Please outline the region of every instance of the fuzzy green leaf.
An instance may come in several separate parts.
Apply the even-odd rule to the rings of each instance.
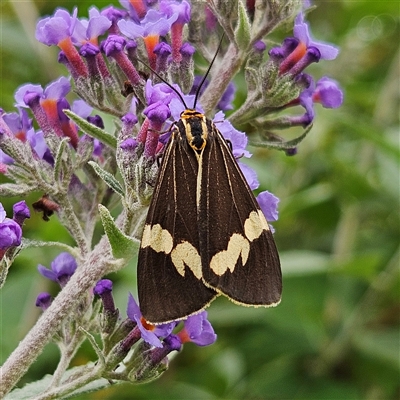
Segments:
[[[274,148],[272,149],[284,150],[291,149],[295,147],[307,136],[310,131],[312,127],[312,123],[305,128],[303,134],[292,140],[284,142],[271,141],[263,142],[255,142],[251,141],[250,140],[249,145],[257,147]]]
[[[251,38],[251,25],[246,10],[246,8],[242,1],[238,1],[238,21],[237,26],[235,32],[235,40],[240,50],[246,51],[249,46]]]
[[[68,146],[69,140],[68,138],[65,138],[60,141],[55,158],[54,171],[54,180],[57,182],[63,174],[63,170],[65,166],[63,162],[64,159],[65,161],[65,157],[70,158],[70,154],[68,154],[69,150]],[[68,153],[65,155],[66,151]]]
[[[110,134],[102,129],[90,123],[86,120],[80,117],[76,114],[69,110],[63,110],[64,113],[72,120],[76,123],[81,130],[90,136],[99,140],[103,143],[115,149],[117,145],[117,141],[115,137]]]
[[[112,250],[113,256],[116,258],[120,258],[129,259],[136,255],[138,251],[139,247],[140,241],[126,235],[116,226],[114,221],[111,215],[106,207],[99,205],[99,211],[103,226],[109,240]]]
[[[23,184],[4,183],[0,185],[0,197],[26,196],[27,195],[32,192],[36,190],[38,190],[37,185],[34,186]]]
[[[93,161],[89,161],[88,163],[92,166],[97,175],[115,192],[121,196],[123,198],[125,195],[123,188],[113,175],[101,168],[97,163]]]

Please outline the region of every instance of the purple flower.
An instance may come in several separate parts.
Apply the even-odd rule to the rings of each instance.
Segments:
[[[161,43],[157,44],[154,50],[155,53],[160,57],[166,57],[170,55],[171,53],[171,46],[164,42],[159,42]]]
[[[121,19],[125,18],[127,16],[127,12],[114,7],[115,6],[109,6],[101,10],[100,14],[108,18],[112,23],[116,22]]]
[[[79,55],[79,54],[72,41],[72,36],[78,22],[77,15],[77,9],[75,8],[72,15],[68,11],[60,9],[55,12],[54,16],[42,19],[38,22],[35,35],[37,40],[47,45],[57,45],[62,51],[63,55],[61,59],[63,63],[67,65],[74,77],[88,77],[88,72],[87,67]]]
[[[305,127],[309,125],[313,120],[315,116],[314,105],[315,101],[321,103],[324,108],[336,108],[342,105],[343,99],[343,94],[335,81],[330,79],[331,78],[324,77],[319,80],[316,85],[311,77],[306,74],[301,74],[297,77],[308,78],[303,80],[307,81],[307,88],[300,93],[299,97],[288,104],[287,106],[292,106],[300,104],[306,111],[303,116],[296,116],[288,117],[287,120],[291,122],[288,124],[292,126],[299,125]],[[290,156],[294,154],[286,153]]]
[[[170,87],[163,83],[160,83],[153,85],[150,79],[146,81],[145,92],[146,102],[147,106],[149,106],[155,103],[160,103],[164,104],[169,105],[169,104],[173,98],[177,98],[176,94]],[[181,91],[177,85],[173,85],[179,92]]]
[[[263,41],[259,40],[254,43],[253,48],[257,53],[263,53],[266,49],[266,45]]]
[[[103,279],[99,281],[98,281],[93,290],[93,293],[101,298],[103,303],[103,307],[105,312],[111,314],[115,314],[116,310],[114,300],[112,295],[112,291],[113,285],[112,281],[108,279]]]
[[[230,82],[228,86],[217,105],[217,109],[224,111],[225,111],[233,109],[233,107],[232,103],[234,99],[236,91],[235,83],[231,82]]]
[[[103,279],[99,281],[98,281],[93,290],[93,293],[101,297],[103,295],[111,292],[113,287],[113,283],[111,280],[107,279]]]
[[[245,133],[237,130],[232,125],[229,121],[224,119],[224,113],[221,111],[214,116],[213,120],[220,132],[223,134],[224,138],[230,142],[232,146],[232,150],[233,154],[236,158],[245,157],[249,158],[252,155],[246,150],[247,142],[247,137]]]
[[[138,119],[135,113],[129,112],[128,113],[124,115],[121,119],[121,120],[124,124],[131,125],[135,125],[138,121]]]
[[[157,71],[159,72],[166,71],[167,69],[168,63],[168,59],[172,51],[170,46],[167,43],[163,42],[159,42],[155,47],[153,51],[157,56]]]
[[[38,270],[40,274],[47,278],[51,280],[59,283],[61,287],[64,287],[77,268],[77,264],[75,258],[68,253],[64,252],[58,255],[51,263],[51,271],[42,265],[38,264]]]
[[[6,217],[6,213],[2,204],[0,202],[0,255],[2,256],[4,253],[4,251],[11,247],[15,247],[21,245],[22,231],[21,226],[15,221]]]
[[[249,186],[251,190],[255,190],[259,187],[259,183],[257,175],[257,172],[252,168],[246,164],[243,163],[239,161],[238,160],[238,164]]]
[[[117,53],[123,51],[126,41],[122,36],[116,35],[110,35],[102,44],[102,49],[107,57],[112,56],[113,56]]]
[[[151,68],[156,69],[156,55],[154,52],[155,46],[158,44],[160,36],[165,36],[170,31],[171,25],[178,19],[178,14],[173,15],[167,19],[164,14],[152,9],[150,9],[146,14],[145,18],[138,24],[131,21],[122,20],[118,21],[118,26],[121,32],[130,39],[135,39],[139,37],[143,38],[145,44],[150,65]]]
[[[181,54],[183,57],[188,59],[189,60],[191,59],[196,50],[190,43],[186,42],[184,43],[183,43],[179,50]],[[196,81],[196,76],[195,79]]]
[[[6,113],[2,116],[4,120],[7,124],[14,135],[20,140],[25,141],[27,137],[28,132],[33,129],[32,119],[30,119],[26,110],[22,108],[18,108],[19,113]]]
[[[13,220],[19,224],[22,227],[24,220],[30,218],[30,211],[28,205],[27,207],[25,200],[18,202],[13,205]]]
[[[136,360],[138,366],[135,373],[134,377],[137,382],[143,381],[149,381],[150,377],[155,377],[159,375],[159,371],[165,370],[165,369],[169,362],[167,357],[170,352],[175,351],[180,351],[182,347],[181,341],[177,335],[171,334],[163,340],[163,346],[146,351],[142,353],[142,361],[139,365],[139,356]]]
[[[121,20],[118,22],[118,26],[123,34],[132,39],[156,35],[159,36],[165,36],[169,31],[173,22],[175,22],[178,18],[178,14],[174,14],[170,17],[166,18],[165,14],[152,9],[150,9],[147,13],[144,19],[138,24],[131,21]]]
[[[309,33],[309,29],[308,25],[304,20],[304,13],[300,13],[295,17],[294,35],[297,39],[307,47],[305,48],[313,47],[317,48],[319,51],[322,59],[331,60],[335,59],[339,51],[336,47],[320,42],[314,41]]]
[[[139,22],[145,16],[148,9],[146,2],[142,0],[136,1],[123,0],[119,0],[120,3],[124,8],[128,10],[131,17],[135,22]]]
[[[89,9],[89,20],[83,19],[77,20],[72,34],[72,40],[74,44],[78,45],[82,45],[87,42],[91,42],[92,44],[97,45],[99,36],[104,34],[110,27],[112,23],[107,17],[102,15],[94,6]]]
[[[298,151],[297,147],[292,147],[294,148],[285,149],[285,154],[288,156],[293,156],[297,154],[298,152]]]
[[[183,29],[184,25],[190,21],[190,14],[191,12],[190,5],[186,0],[181,1],[169,0],[161,0],[159,7],[160,11],[164,13],[168,18],[172,18],[177,16],[176,20],[171,24],[171,38],[172,56],[172,60],[176,63],[180,63],[182,59],[181,49],[183,41]]]
[[[40,159],[43,159],[51,164],[48,157],[50,155],[52,161],[53,159],[50,152],[50,151],[44,138],[44,134],[42,130],[40,130],[35,132],[33,131],[28,132],[28,140],[30,143],[32,148]]]
[[[77,134],[77,130],[72,127],[69,120],[62,111],[64,109],[70,109],[69,104],[65,97],[70,92],[71,88],[70,80],[65,77],[60,77],[59,79],[48,84],[45,89],[38,85],[27,84],[18,88],[15,94],[15,98],[19,107],[30,107],[34,113],[35,117],[43,131],[47,134],[51,134],[54,131],[59,137],[69,137],[73,147],[76,148],[78,143],[79,138]],[[41,153],[46,150],[41,145]]]
[[[284,74],[289,73],[295,76],[299,74],[309,65],[314,62],[317,62],[321,59],[331,60],[337,57],[338,51],[336,47],[323,43],[315,41],[310,37],[308,25],[304,20],[304,13],[299,13],[295,19],[294,34],[295,38],[289,38],[285,39],[281,47],[273,48],[268,52],[273,62],[279,65],[279,70],[280,74]]]
[[[131,151],[135,150],[138,145],[138,143],[136,139],[134,138],[128,138],[123,141],[122,141],[120,145],[121,149]]]
[[[23,142],[28,141],[34,151],[40,160],[42,159],[48,148],[43,136],[43,132],[39,131],[35,132],[32,125],[32,119],[29,118],[26,110],[22,108],[18,107],[19,113],[11,113],[3,114],[1,117],[7,125],[12,134],[17,138]],[[7,164],[11,164],[15,161],[0,150],[0,162]]]
[[[159,337],[167,337],[172,331],[175,326],[175,323],[171,323],[158,325],[152,325],[146,322],[141,313],[139,306],[131,294],[129,294],[127,313],[128,316],[132,321],[136,321],[137,326],[140,330],[141,334],[143,340],[153,346],[161,348],[163,347]]]
[[[278,213],[277,206],[279,202],[279,198],[267,191],[265,191],[260,193],[257,197],[257,201],[267,220],[268,221],[276,221],[278,218]]]
[[[312,95],[314,102],[319,102],[323,107],[328,108],[337,108],[341,106],[343,101],[343,93],[340,89],[337,82],[327,77],[322,77],[317,83],[314,91]]]
[[[13,158],[9,156],[0,149],[0,173],[4,173],[7,169],[6,165],[15,163]]]
[[[93,110],[93,108],[87,104],[84,100],[75,100],[72,104],[71,109],[73,112],[83,118],[87,119],[90,115]]]
[[[172,98],[168,104],[171,111],[172,120],[175,121],[179,120],[180,118],[181,113],[186,109],[186,107],[179,98]],[[191,106],[194,102],[194,95],[181,95],[184,100],[186,105],[190,108]],[[198,106],[197,109],[200,113],[201,106]],[[180,89],[179,92],[181,93]]]
[[[74,30],[77,20],[77,8],[75,8],[72,15],[67,11],[62,9],[58,9],[54,14],[54,16],[41,19],[37,24],[35,36],[38,41],[50,46],[51,45],[58,45],[60,41],[61,41],[71,36]]]
[[[68,78],[64,77],[60,77],[57,81],[54,81],[47,85],[44,90],[41,85],[37,85],[29,84],[23,85],[18,88],[14,96],[17,103],[16,105],[20,107],[29,107],[29,104],[27,102],[27,98],[31,98],[33,94],[38,94],[42,102],[48,100],[56,101],[65,97],[69,93],[71,89],[71,85]]]
[[[315,116],[314,105],[313,99],[312,96],[312,90],[308,89],[306,89],[300,94],[299,99],[298,99],[301,106],[306,110],[305,114],[301,117],[300,116],[301,121],[299,120],[297,125],[302,125],[305,127],[309,125],[313,120]],[[292,117],[294,122],[296,119],[296,117]]]
[[[51,295],[50,294],[46,292],[43,292],[38,294],[35,304],[36,306],[41,308],[44,311],[51,305],[52,301],[53,300]]]
[[[199,346],[206,346],[212,344],[216,341],[217,336],[214,331],[211,324],[207,319],[207,313],[208,312],[204,311],[200,313],[190,316],[185,320],[183,329],[177,333],[177,336],[180,340],[182,344],[189,342],[194,343]]]
[[[100,53],[100,51],[99,47],[89,42],[85,42],[80,49],[79,54],[83,57],[88,59],[95,56]]]
[[[159,102],[153,103],[144,109],[143,114],[147,116],[156,126],[160,126],[171,116],[171,112],[168,106],[161,101],[157,101]],[[155,129],[155,126],[152,126],[152,129]]]
[[[140,84],[142,80],[139,74],[136,69],[123,50],[127,41],[122,36],[116,35],[109,35],[107,39],[102,42],[101,47],[103,52],[108,56],[114,58],[117,63],[129,80],[133,86]]]
[[[190,20],[190,4],[184,0],[179,2],[174,0],[161,0],[159,6],[160,11],[166,15],[169,18],[175,15],[178,15],[177,19],[174,22],[182,24],[188,23]]]

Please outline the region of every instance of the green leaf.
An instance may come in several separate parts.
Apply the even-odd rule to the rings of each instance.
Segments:
[[[100,167],[97,163],[93,161],[89,161],[88,163],[92,166],[96,173],[112,190],[118,194],[123,198],[124,198],[125,194],[123,189],[119,182],[116,180],[114,176]]]
[[[251,25],[247,14],[246,9],[242,1],[238,1],[238,23],[235,32],[235,40],[240,50],[246,51],[249,46],[251,38]]]
[[[103,226],[109,240],[112,250],[113,256],[116,258],[120,258],[129,259],[133,257],[137,254],[139,247],[140,241],[126,235],[116,226],[114,221],[112,217],[107,208],[100,204],[99,207],[99,211]]]
[[[63,169],[64,164],[63,161],[65,160],[64,155],[65,152],[67,152],[67,156],[66,154],[67,159],[70,159],[70,154],[68,154],[69,150],[68,148],[69,138],[64,138],[60,141],[55,158],[54,170],[53,175],[56,182],[62,177],[63,173]]]
[[[115,149],[117,145],[117,141],[115,137],[102,129],[90,123],[76,114],[69,110],[63,110],[64,113],[72,120],[76,123],[81,130],[90,136],[99,140],[103,143],[109,146],[114,149]]]
[[[295,147],[307,136],[311,129],[313,125],[311,124],[307,126],[302,134],[296,138],[289,141],[283,142],[268,141],[266,142],[257,142],[249,141],[249,145],[257,147],[272,148],[280,150],[284,150],[291,149]]]
[[[34,191],[37,190],[37,187],[24,184],[23,184],[4,183],[0,185],[0,197],[4,197],[25,196]]]

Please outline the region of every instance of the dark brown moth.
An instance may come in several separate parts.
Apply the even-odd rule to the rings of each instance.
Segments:
[[[273,236],[266,220],[233,155],[230,147],[214,123],[203,114],[195,110],[198,91],[193,109],[187,108],[181,95],[177,92],[186,109],[181,113],[180,119],[171,125],[171,137],[165,148],[153,195],[145,223],[138,260],[138,286],[139,302],[143,316],[149,323],[156,324],[183,319],[204,309],[219,295],[224,295],[237,304],[248,306],[275,306],[280,302],[282,285],[279,257]]]

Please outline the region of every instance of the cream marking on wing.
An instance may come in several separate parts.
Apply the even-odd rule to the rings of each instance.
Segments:
[[[268,224],[262,211],[258,210],[259,211],[252,211],[249,215],[244,224],[244,232],[249,241],[251,242],[256,239],[259,238],[263,231],[264,230],[269,230]]]
[[[157,224],[152,226],[148,225],[145,225],[143,232],[141,246],[142,248],[151,247],[154,251],[159,252],[163,252],[167,254],[171,252],[173,245],[173,239],[170,233],[166,230],[162,229],[161,225]]]
[[[227,250],[223,250],[219,252],[213,256],[210,262],[210,267],[218,276],[222,276],[228,269],[233,272],[236,266],[238,260],[241,255],[243,266],[246,263],[249,255],[250,247],[249,241],[241,235],[235,232],[231,237],[227,246]]]
[[[270,230],[268,223],[263,212],[261,211],[263,210],[258,210],[259,217],[261,221],[263,229],[268,230]]]
[[[179,244],[172,250],[171,254],[171,258],[174,265],[177,271],[181,276],[185,277],[185,265],[192,271],[196,278],[200,280],[202,277],[201,258],[196,248],[190,243],[185,241]]]

